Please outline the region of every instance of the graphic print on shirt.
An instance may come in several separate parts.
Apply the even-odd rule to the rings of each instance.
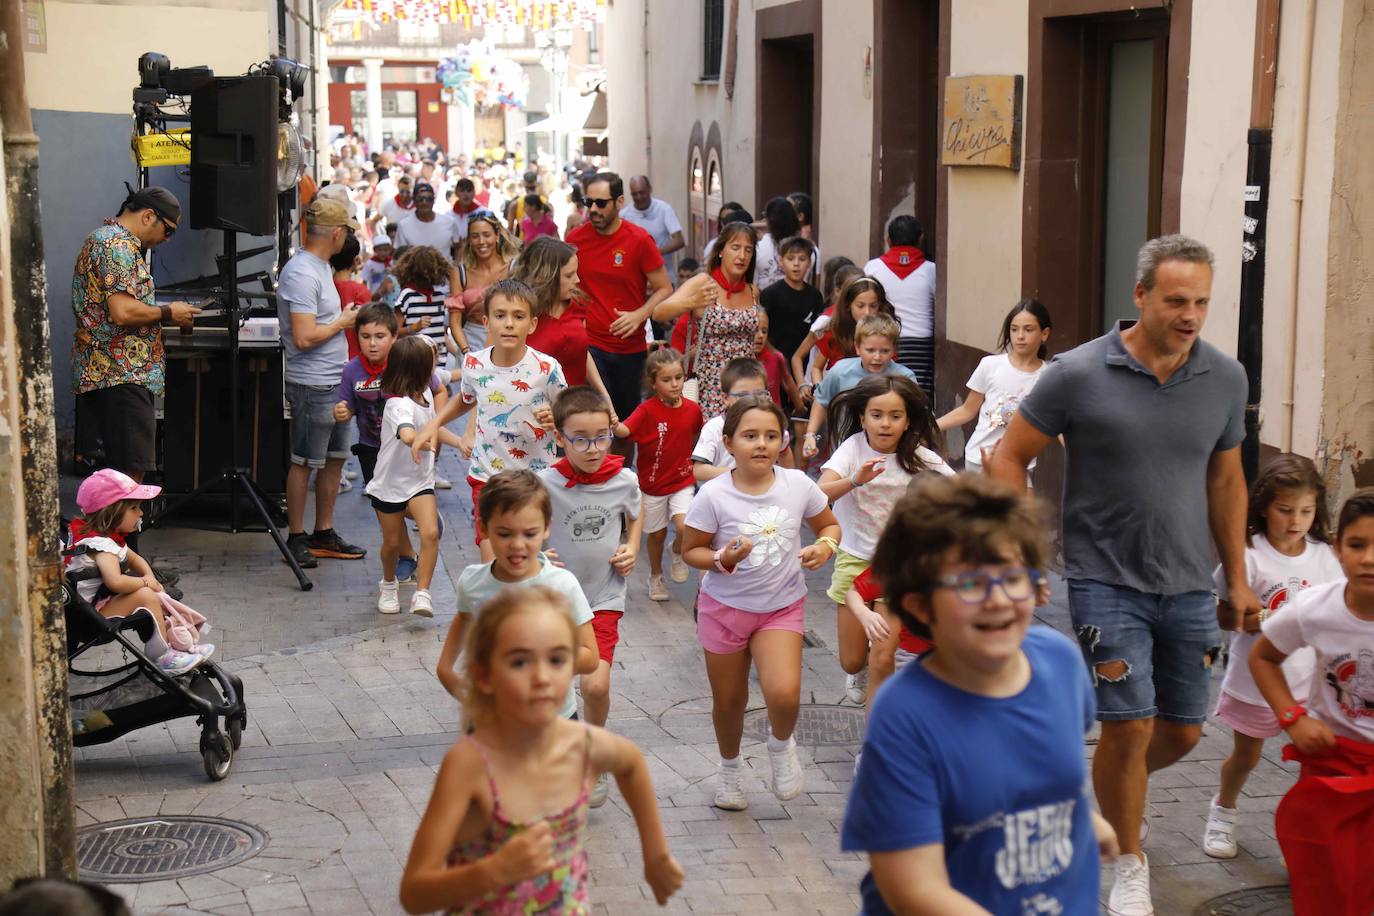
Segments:
[[[995,855],[994,870],[999,882],[1008,890],[1024,885],[1041,884],[1063,874],[1073,862],[1074,850],[1072,836],[1077,799],[1070,799],[1024,809],[1013,813],[998,812],[974,824],[954,826],[952,832],[957,843],[967,842],[985,831],[1002,829],[1002,845]]]
[[[575,508],[565,514],[562,519],[563,530],[571,533],[571,539],[575,542],[597,542],[602,531],[612,523],[612,514],[603,507],[583,505]]]
[[[1352,721],[1374,718],[1374,650],[1362,649],[1357,657],[1350,653],[1344,653],[1325,658],[1325,679],[1335,692],[1336,700],[1342,714]]]
[[[987,401],[983,412],[991,430],[1004,430],[1009,426],[1018,409],[1021,398],[1015,395],[1005,395],[993,401]]]
[[[1272,614],[1282,608],[1290,599],[1311,586],[1310,580],[1300,576],[1290,576],[1285,579],[1275,583],[1266,583],[1267,588],[1261,590],[1257,596],[1265,610]]]
[[[660,460],[663,455],[668,428],[667,422],[663,421],[659,421],[656,425],[657,438],[651,470],[649,476],[650,479],[657,479],[659,475],[660,465]]]
[[[792,518],[785,508],[775,505],[756,508],[750,512],[748,520],[740,526],[741,534],[751,540],[752,552],[741,561],[746,568],[755,568],[766,563],[771,566],[779,566],[792,549],[793,543],[788,531]]]
[[[460,382],[460,395],[464,403],[476,405],[475,429],[477,440],[469,469],[470,477],[485,481],[490,475],[507,469],[526,468],[541,469],[556,457],[555,444],[536,420],[536,411],[547,406],[555,395],[566,386],[558,362],[530,348],[515,366],[498,366],[491,362],[491,348],[465,356]]]

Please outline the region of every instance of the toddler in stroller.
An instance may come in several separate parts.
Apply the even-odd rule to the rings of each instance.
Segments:
[[[76,496],[83,518],[71,522],[70,554],[65,569],[81,598],[88,602],[105,618],[125,618],[143,607],[156,621],[156,629],[145,643],[145,652],[163,673],[175,676],[195,668],[214,651],[214,646],[198,640],[210,627],[204,616],[168,596],[147,562],[124,543],[125,537],[140,528],[142,519],[141,501],[158,496],[161,487],[137,484],[131,477],[112,469],[100,469],[83,481]]]

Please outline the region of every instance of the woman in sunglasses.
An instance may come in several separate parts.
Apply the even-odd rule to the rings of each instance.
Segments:
[[[473,212],[468,218],[468,232],[458,267],[460,291],[455,291],[461,300],[460,307],[450,313],[450,321],[460,353],[486,348],[486,317],[480,306],[487,287],[500,280],[509,278],[512,265],[519,250],[519,244],[508,233],[498,216],[486,209]]]

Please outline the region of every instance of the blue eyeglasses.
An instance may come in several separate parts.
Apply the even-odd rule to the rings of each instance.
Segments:
[[[1006,569],[1001,576],[994,576],[982,571],[969,571],[938,579],[934,587],[951,589],[961,601],[970,604],[981,604],[987,601],[994,585],[998,585],[1009,600],[1014,601],[1028,600],[1034,596],[1038,585],[1044,578],[1039,570],[1021,567],[1014,567]]]
[[[580,436],[569,436],[564,432],[564,437],[570,450],[580,453],[588,452],[593,446],[599,451],[607,451],[614,439],[612,433],[608,430],[592,438]]]

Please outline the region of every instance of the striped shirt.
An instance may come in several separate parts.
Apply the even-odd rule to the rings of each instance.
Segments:
[[[445,333],[447,326],[447,312],[442,294],[427,290],[406,288],[401,291],[395,306],[401,314],[403,324],[409,325],[421,320],[430,319],[429,325],[417,332],[432,339],[438,345],[440,354],[445,352]]]

